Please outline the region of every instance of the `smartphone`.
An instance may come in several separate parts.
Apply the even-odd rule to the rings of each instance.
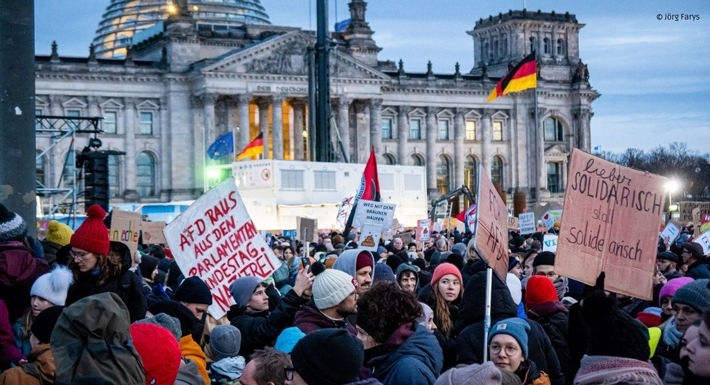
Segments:
[[[310,259],[308,257],[304,256],[303,258],[302,256],[302,265],[304,269],[309,269],[310,267]]]

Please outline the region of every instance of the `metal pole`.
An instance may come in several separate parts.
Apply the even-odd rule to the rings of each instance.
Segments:
[[[328,0],[318,0],[317,7],[317,40],[315,49],[316,59],[316,75],[317,79],[316,96],[316,117],[315,160],[321,162],[331,162],[330,135],[329,123],[330,113],[329,65],[328,30]]]
[[[484,321],[483,356],[483,362],[488,361],[488,343],[487,341],[491,324],[491,299],[492,289],[493,269],[490,267],[486,267],[486,281],[485,308]]]
[[[315,141],[316,131],[315,127],[316,115],[316,80],[315,57],[314,47],[307,47],[308,71],[308,91],[307,132],[307,139],[306,137],[307,149],[306,156],[308,161],[315,161]]]
[[[0,83],[0,203],[4,204],[8,209],[17,213],[27,222],[29,235],[34,237],[36,233],[36,193],[35,188],[36,180],[35,159],[36,137],[34,124],[35,118],[34,13],[34,1],[20,0],[3,0],[0,9],[0,71],[3,75],[3,79]]]

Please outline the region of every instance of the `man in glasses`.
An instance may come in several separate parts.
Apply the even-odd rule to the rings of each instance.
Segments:
[[[687,270],[685,276],[690,277],[696,280],[701,279],[710,279],[710,270],[707,265],[705,260],[706,258],[703,252],[703,249],[701,245],[695,242],[687,242],[682,245],[681,255],[683,262],[687,267]]]
[[[533,263],[533,274],[549,278],[555,287],[558,295],[558,300],[562,300],[568,290],[568,280],[566,277],[562,277],[555,273],[554,265],[555,263],[555,253],[548,251],[544,251],[537,254]]]

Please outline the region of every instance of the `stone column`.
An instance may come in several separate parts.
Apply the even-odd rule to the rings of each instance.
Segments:
[[[282,107],[284,99],[284,95],[274,95],[272,98],[272,120],[273,142],[273,159],[278,160],[283,160],[284,149],[283,148],[283,130]]]
[[[399,106],[398,123],[397,122],[398,134],[397,136],[398,140],[398,161],[400,165],[407,165],[407,142],[409,135],[409,123],[408,114],[411,110],[411,106]]]
[[[271,159],[270,155],[269,146],[269,136],[268,113],[268,109],[269,101],[263,98],[261,98],[257,101],[259,109],[259,126],[260,130],[263,135],[263,141],[264,153],[261,159]]]
[[[589,123],[591,116],[591,114],[589,110],[584,109],[580,111],[579,126],[580,124],[580,133],[582,137],[581,146],[582,146],[581,150],[589,152],[591,150],[590,135]]]
[[[369,121],[367,111],[367,106],[364,101],[355,102],[355,116],[356,114],[355,123],[356,125],[354,130],[357,140],[357,148],[355,152],[357,155],[357,163],[366,163],[369,157],[371,144],[370,139]]]
[[[203,120],[204,129],[206,134],[206,144],[205,151],[216,139],[215,116],[215,104],[217,97],[213,94],[206,94],[202,96],[203,107],[204,111]]]
[[[566,186],[568,177],[567,172],[568,174],[568,161],[564,160],[562,163],[560,179],[560,192],[564,192],[566,190]]]
[[[171,170],[172,148],[170,147],[171,131],[169,128],[169,104],[165,96],[160,99],[160,146],[161,150],[160,165],[160,190],[161,200],[169,200],[170,198],[167,189],[171,184]],[[192,167],[195,171],[192,176],[192,180],[190,184],[196,188],[201,187],[197,185],[196,179],[197,177],[196,173],[200,163],[194,163]],[[188,150],[194,158],[196,142],[192,145]]]
[[[206,134],[204,128],[200,129],[202,125],[199,117],[201,117],[201,111],[203,111],[203,103],[202,98],[193,95],[190,99],[191,103],[193,155],[194,163],[194,180],[192,186],[195,189],[205,190],[206,186],[204,176],[206,164],[206,154],[207,146],[205,138]],[[180,151],[173,149],[179,157]]]
[[[490,150],[491,146],[492,126],[492,118],[493,110],[489,109],[484,109],[482,116],[481,143],[481,157],[482,165],[490,177],[491,173],[491,157]]]
[[[382,145],[381,124],[381,111],[382,99],[370,99],[369,103],[370,117],[370,131],[371,143],[375,150],[375,152],[378,156],[379,159],[381,159],[383,151]]]
[[[546,176],[547,172],[546,167],[546,163],[544,157],[544,153],[545,149],[544,144],[544,130],[542,117],[544,116],[546,109],[542,108],[538,108],[538,116],[537,125],[538,129],[536,133],[537,162],[537,169],[536,171],[538,195],[538,201],[541,200],[542,192],[546,190]]]
[[[242,150],[251,140],[250,135],[249,107],[249,104],[251,97],[249,94],[240,94],[237,99],[238,103],[239,117],[239,126],[238,145],[235,151],[238,152]]]
[[[294,120],[293,124],[294,128],[292,138],[294,145],[294,160],[304,160],[304,142],[303,133],[305,125],[304,114],[305,102],[301,99],[293,99],[290,103],[293,109]]]
[[[88,107],[88,116],[91,117],[100,117],[101,113],[98,104],[98,97],[94,96],[89,96],[87,97]]]
[[[465,126],[464,119],[464,108],[457,108],[453,111],[455,112],[454,123],[454,187],[457,188],[464,184],[464,161],[465,157],[464,150]]]
[[[124,99],[124,147],[126,154],[125,165],[126,189],[124,192],[124,198],[131,200],[139,198],[136,188],[136,159],[137,155],[136,151],[135,134],[136,117],[135,104],[135,99],[128,97]]]
[[[341,142],[348,158],[348,162],[358,161],[352,157],[353,152],[350,146],[349,119],[349,112],[350,102],[346,95],[340,95],[338,99],[338,130]]]
[[[436,177],[436,160],[435,147],[437,131],[436,116],[438,109],[434,107],[427,107],[426,124],[426,152],[427,188],[430,199],[437,190]]]

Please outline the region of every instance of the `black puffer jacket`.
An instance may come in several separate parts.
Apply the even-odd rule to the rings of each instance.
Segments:
[[[462,309],[459,315],[459,327],[463,328],[457,339],[458,357],[458,364],[483,364],[483,337],[485,306],[486,272],[482,271],[472,276],[465,288]],[[525,358],[534,362],[538,368],[548,374],[553,385],[564,385],[564,379],[558,358],[547,335],[540,324],[532,320],[528,319],[530,327],[528,345],[529,356]],[[491,296],[491,326],[503,319],[517,316],[517,308],[505,284],[494,275]]]

